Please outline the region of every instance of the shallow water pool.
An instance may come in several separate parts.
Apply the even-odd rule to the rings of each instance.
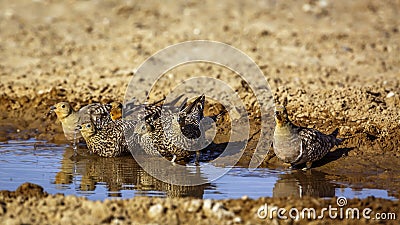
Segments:
[[[78,157],[72,157],[75,151],[68,145],[57,145],[32,139],[29,140],[11,141],[0,143],[0,190],[14,190],[25,181],[37,184],[43,187],[45,191],[52,194],[59,193],[70,195],[84,196],[93,200],[101,200],[112,197],[123,198],[130,198],[136,196],[183,197],[189,196],[199,198],[221,199],[230,198],[239,198],[247,194],[250,198],[267,197],[279,197],[291,195],[300,197],[305,196],[325,197],[344,196],[348,198],[372,196],[395,200],[395,198],[388,195],[388,191],[379,189],[355,188],[337,181],[328,179],[325,173],[314,170],[309,171],[285,170],[262,168],[250,171],[246,168],[236,167],[220,178],[198,186],[183,186],[173,185],[159,181],[144,171],[136,162],[133,157],[105,158],[84,154]],[[208,168],[214,168],[210,164]],[[215,166],[215,170],[221,169]]]

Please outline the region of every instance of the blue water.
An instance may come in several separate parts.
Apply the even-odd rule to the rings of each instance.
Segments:
[[[386,190],[374,189],[353,189],[350,185],[340,184],[326,178],[324,173],[313,171],[307,173],[302,171],[278,170],[264,168],[251,171],[245,168],[236,167],[220,178],[199,186],[185,186],[171,185],[161,182],[145,172],[130,156],[118,158],[103,158],[87,154],[85,149],[80,146],[80,158],[71,158],[74,149],[67,145],[57,145],[30,139],[32,140],[10,141],[0,144],[0,190],[14,190],[24,182],[31,182],[44,187],[45,191],[52,194],[59,193],[70,195],[84,196],[93,200],[103,200],[107,198],[130,198],[136,196],[178,197],[189,196],[200,198],[222,199],[229,198],[239,198],[245,195],[251,198],[293,195],[299,197],[306,196],[325,197],[344,196],[348,198],[365,198],[372,195],[378,197],[395,200]],[[212,169],[218,170],[219,168],[208,165]]]

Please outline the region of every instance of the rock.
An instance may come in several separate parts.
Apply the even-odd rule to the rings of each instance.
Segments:
[[[200,209],[202,205],[202,201],[198,199],[195,199],[188,202],[186,209],[187,212],[198,212]]]
[[[390,98],[394,96],[395,94],[395,93],[391,91],[391,92],[388,93],[386,97],[386,98]]]
[[[94,223],[100,223],[104,220],[109,217],[110,213],[105,204],[102,204],[102,202],[98,201],[94,202],[90,205],[91,210],[92,218],[96,218],[97,219],[91,221]]]
[[[234,223],[242,223],[242,221],[241,217],[235,217],[233,220]]]
[[[31,197],[35,196],[38,197],[42,197],[47,195],[48,194],[43,191],[43,187],[39,186],[39,185],[27,182],[19,186],[15,192],[16,195],[28,196]]]
[[[0,216],[6,213],[7,212],[6,203],[4,202],[0,202]]]
[[[61,224],[72,224],[72,217],[64,215],[63,216],[60,221]]]
[[[219,202],[216,202],[212,208],[212,211],[215,216],[220,219],[234,218],[234,213],[229,211],[228,210],[224,208],[223,204]]]
[[[213,203],[211,199],[207,199],[203,201],[203,210],[206,216],[207,215],[209,217],[211,217],[213,214],[212,209]]]
[[[148,215],[149,217],[153,218],[157,218],[161,217],[164,212],[165,209],[164,208],[161,204],[155,204],[157,205],[153,205],[149,208]]]
[[[4,220],[3,219],[2,224],[7,225],[16,225],[21,224],[20,220],[17,218],[8,218]]]
[[[203,209],[206,210],[211,210],[213,203],[211,199],[207,199],[203,201]]]

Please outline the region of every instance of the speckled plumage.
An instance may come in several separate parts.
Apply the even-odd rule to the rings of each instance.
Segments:
[[[131,108],[124,111],[124,115],[132,119],[132,118],[138,120],[138,121],[144,119],[147,123],[151,123],[160,117],[163,109],[164,110],[170,112],[174,112],[178,111],[178,109],[176,105],[183,95],[181,95],[177,97],[177,98],[170,102],[165,104],[161,104],[164,99],[158,101],[151,104],[147,104],[147,103],[140,105],[131,106]],[[184,99],[182,105],[186,104],[187,99]]]
[[[146,153],[152,155],[158,155],[160,154],[165,157],[172,157],[181,160],[181,159],[187,161],[197,152],[192,150],[201,150],[196,148],[197,143],[194,139],[200,137],[200,121],[203,117],[204,101],[205,99],[204,94],[196,99],[193,103],[189,104],[178,112],[174,112],[170,110],[166,110],[161,114],[154,117],[149,117],[148,120],[142,120],[135,129],[135,134],[139,135],[139,143]]]
[[[78,123],[82,124],[83,123],[90,121],[95,125],[96,129],[101,129],[105,126],[112,120],[110,116],[110,112],[111,108],[109,105],[105,105],[98,103],[94,103],[83,107],[78,111],[79,113],[79,119]]]
[[[111,120],[109,113],[110,107],[97,103],[90,104],[81,108],[79,111],[75,111],[72,107],[68,102],[60,102],[51,107],[51,110],[55,112],[58,118],[62,124],[64,134],[68,141],[72,141],[76,138],[80,138],[81,136],[80,132],[76,130],[77,125],[82,122],[93,121],[94,125],[98,128],[100,128],[106,124]]]
[[[307,163],[307,168],[311,167],[312,162],[319,160],[325,156],[332,148],[338,145],[342,142],[342,139],[336,137],[338,130],[336,129],[332,134],[328,135],[324,134],[317,130],[298,126],[295,125],[289,120],[285,106],[277,106],[275,112],[276,128],[275,126],[273,146],[276,156],[284,162],[289,163],[293,166]]]
[[[103,157],[116,157],[131,153],[127,145],[135,144],[135,142],[127,142],[125,138],[127,134],[132,133],[135,126],[136,122],[132,121],[120,120],[111,121],[104,126],[100,129],[97,129],[91,121],[80,125],[80,130],[82,135],[85,140],[90,151],[93,153]]]
[[[112,102],[108,105],[111,107],[110,114],[112,120],[117,120],[122,118],[123,114],[127,117],[132,120],[140,120],[144,119],[149,122],[157,117],[159,117],[163,108],[167,110],[171,110],[173,111],[176,107],[176,105],[183,95],[180,95],[172,101],[163,105],[161,104],[165,99],[160,100],[156,102],[149,104],[148,103],[140,104],[135,105],[132,101],[128,103],[124,106],[121,102]],[[186,104],[186,99],[185,99],[182,104]]]

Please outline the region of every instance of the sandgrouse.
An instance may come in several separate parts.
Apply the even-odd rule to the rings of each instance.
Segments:
[[[311,168],[312,162],[319,160],[325,156],[332,148],[340,144],[344,140],[336,137],[338,133],[338,128],[332,134],[326,135],[317,130],[294,125],[289,119],[285,106],[277,106],[275,110],[275,115],[276,125],[274,133],[273,148],[276,155],[279,159],[294,166],[306,163],[307,169]]]
[[[153,115],[149,115],[148,119],[140,121],[136,127],[134,133],[139,137],[138,142],[146,153],[152,155],[161,155],[165,157],[172,157],[171,161],[180,160],[188,161],[194,154],[196,151],[196,162],[197,164],[200,149],[198,149],[199,144],[197,138],[200,138],[201,132],[200,122],[203,117],[203,113],[205,97],[202,95],[193,102],[182,107],[177,113],[167,109],[161,115],[156,111]]]
[[[82,135],[86,142],[89,150],[93,153],[103,157],[116,157],[128,154],[130,153],[130,149],[134,149],[136,147],[127,145],[135,145],[136,142],[130,142],[128,143],[127,139],[135,139],[129,134],[133,134],[133,130],[137,122],[133,121],[124,120],[120,119],[122,120],[111,121],[104,126],[100,130],[95,126],[92,121],[87,122],[82,124],[78,126]]]

